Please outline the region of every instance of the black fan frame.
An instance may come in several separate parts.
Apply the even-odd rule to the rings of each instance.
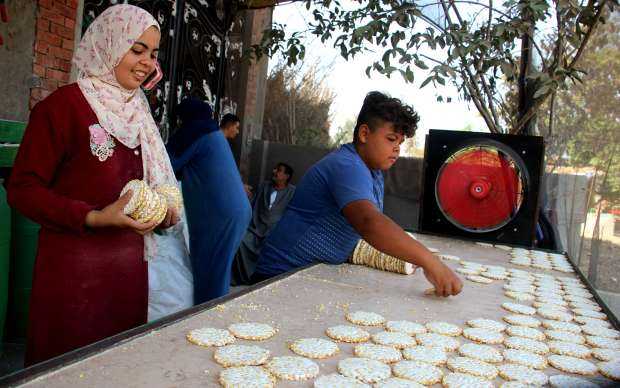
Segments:
[[[543,137],[442,130],[430,130],[426,140],[419,222],[419,228],[421,232],[444,235],[489,242],[512,245],[533,246],[539,210],[541,181],[544,170],[544,144]],[[495,230],[484,232],[467,231],[456,226],[445,216],[437,203],[435,188],[438,173],[446,160],[455,153],[464,148],[474,146],[478,144],[505,147],[502,151],[508,153],[520,167],[523,176],[525,187],[523,199],[520,209],[512,219],[503,226]]]

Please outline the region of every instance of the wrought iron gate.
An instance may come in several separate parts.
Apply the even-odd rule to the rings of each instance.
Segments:
[[[215,0],[131,0],[123,2],[138,6],[150,12],[160,22],[161,30],[160,52],[158,58],[165,76],[155,89],[147,93],[154,118],[158,124],[165,140],[175,126],[175,106],[185,97],[190,95],[207,101],[213,106],[216,117],[222,112],[236,111],[234,103],[224,97],[227,66],[227,56],[236,49],[240,52],[241,48],[230,42],[229,36],[235,12],[235,1]],[[82,29],[82,34],[94,19],[109,6],[120,2],[113,0],[84,0],[84,7]]]

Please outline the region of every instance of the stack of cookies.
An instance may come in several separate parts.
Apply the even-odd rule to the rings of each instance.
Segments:
[[[414,267],[412,264],[380,252],[374,248],[364,240],[360,240],[356,247],[350,260],[354,264],[363,265],[380,270],[408,275],[414,273]]]
[[[177,187],[167,184],[161,185],[154,189],[150,188],[146,182],[142,180],[132,180],[125,185],[119,196],[122,196],[129,191],[133,192],[131,198],[123,209],[124,213],[139,222],[146,223],[154,221],[158,224],[163,221],[169,208],[180,211],[182,205],[181,194]]]

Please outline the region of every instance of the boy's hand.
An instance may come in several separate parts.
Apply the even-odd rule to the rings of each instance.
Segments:
[[[435,295],[440,296],[447,297],[451,295],[456,295],[460,293],[463,285],[462,282],[456,274],[447,266],[438,259],[436,259],[428,265],[423,268],[425,276],[428,280],[435,288]]]

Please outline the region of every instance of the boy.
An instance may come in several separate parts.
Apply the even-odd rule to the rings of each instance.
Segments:
[[[384,187],[382,171],[390,168],[398,158],[401,144],[405,138],[413,136],[419,120],[417,113],[397,99],[389,97],[379,92],[370,92],[365,98],[356,123],[353,143],[344,145],[321,160],[308,170],[297,187],[296,192],[281,220],[265,242],[252,281],[257,282],[312,263],[321,262],[340,264],[346,262],[361,237],[381,252],[400,258],[423,268],[425,276],[434,285],[436,295],[445,297],[458,294],[462,288],[462,282],[451,270],[421,244],[412,238],[388,217],[382,214]]]

